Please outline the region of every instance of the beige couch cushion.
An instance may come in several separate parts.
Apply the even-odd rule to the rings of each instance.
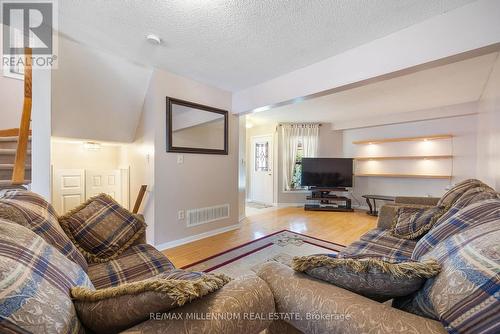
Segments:
[[[217,275],[186,271],[178,269],[155,276],[149,279],[132,283],[123,284],[117,287],[98,290],[78,287],[72,288],[71,293],[79,317],[86,327],[97,333],[115,333],[137,324],[149,318],[151,313],[165,312],[204,296],[221,288],[231,280],[223,274]]]
[[[254,275],[246,275],[233,280],[219,290],[193,302],[171,311],[167,314],[155,315],[155,318],[144,322],[125,331],[126,334],[155,334],[200,333],[227,334],[231,333],[254,334],[259,334],[269,326],[275,313],[274,299],[269,287],[263,280]]]

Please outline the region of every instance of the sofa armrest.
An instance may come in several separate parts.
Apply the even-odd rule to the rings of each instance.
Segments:
[[[395,203],[398,204],[411,204],[420,205],[433,206],[437,205],[438,202],[440,198],[432,197],[419,197],[403,196],[399,196],[395,198]]]
[[[267,284],[261,279],[255,275],[248,275],[231,281],[221,289],[198,300],[179,308],[174,309],[167,313],[159,314],[157,318],[148,320],[123,332],[128,334],[143,333],[151,334],[194,333],[235,333],[256,334],[266,329],[271,323],[267,315],[275,312],[273,296]],[[267,319],[261,319],[263,314]],[[172,314],[170,319],[165,317]]]
[[[276,262],[271,262],[261,265],[257,270],[257,275],[263,279],[270,287],[275,299],[276,311],[299,315],[284,319],[296,328],[305,333],[402,333],[446,333],[445,329],[439,322],[402,311],[377,302],[341,288],[329,283],[314,279],[304,274],[294,272],[291,268]]]

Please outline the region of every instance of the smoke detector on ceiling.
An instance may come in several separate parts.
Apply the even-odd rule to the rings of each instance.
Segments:
[[[161,44],[161,40],[160,37],[154,34],[150,34],[146,36],[146,40],[150,43],[154,45],[159,45]]]

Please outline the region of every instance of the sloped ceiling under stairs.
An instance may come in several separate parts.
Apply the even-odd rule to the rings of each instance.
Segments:
[[[52,71],[52,136],[118,142],[133,142],[136,130],[141,114],[144,100],[153,69],[132,63],[126,60],[85,46],[64,37],[59,37],[58,67]]]

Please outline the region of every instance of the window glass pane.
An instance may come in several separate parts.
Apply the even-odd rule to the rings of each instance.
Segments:
[[[255,171],[269,171],[269,144],[270,143],[267,142],[263,143],[256,143],[255,146]]]

